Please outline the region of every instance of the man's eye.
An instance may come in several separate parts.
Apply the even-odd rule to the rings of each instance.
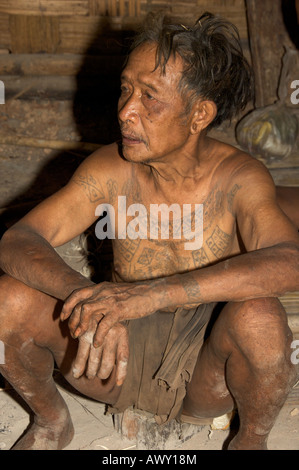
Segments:
[[[146,92],[144,94],[147,99],[150,100],[155,100],[155,99],[150,93]]]
[[[125,86],[121,86],[121,88],[120,89],[122,94],[124,94],[128,92],[128,88]]]

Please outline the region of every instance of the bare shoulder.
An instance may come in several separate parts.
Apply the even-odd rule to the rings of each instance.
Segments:
[[[241,212],[251,212],[254,207],[271,204],[275,204],[276,192],[274,183],[269,171],[262,162],[256,159],[256,158],[234,146],[216,141],[216,152],[219,156],[219,161],[215,176],[217,180],[217,184],[227,196],[228,211],[235,217]]]
[[[261,161],[245,152],[238,149],[237,148],[234,155],[235,165],[235,170],[233,174],[236,177],[240,177],[245,178],[249,180],[258,177],[263,178],[269,182],[273,180],[268,170],[265,165]]]
[[[262,162],[249,154],[231,145],[220,143],[219,149],[221,149],[221,153],[223,157],[219,166],[220,172],[226,180],[228,186],[237,184],[245,189],[245,186],[252,188],[252,184],[257,190],[264,188],[274,188],[274,183],[268,169],[266,167]]]
[[[119,151],[117,143],[112,143],[114,144],[106,145],[101,147],[86,158],[79,167],[75,174],[81,171],[85,171],[92,172],[96,176],[110,171],[114,171],[122,166],[126,166],[126,161],[122,157]]]
[[[294,241],[298,244],[298,233],[296,228],[284,214],[278,204],[276,194],[276,188],[270,172],[262,162],[246,153],[236,149],[230,156],[231,162],[227,161],[231,166],[231,174],[229,181],[232,188],[230,194],[228,191],[228,204],[230,204],[230,211],[237,221],[239,233],[243,243],[248,251],[254,250],[271,246],[287,241]]]
[[[100,148],[84,160],[78,168],[71,179],[70,184],[74,183],[83,189],[90,202],[94,203],[103,202],[111,202],[116,185],[118,186],[122,181],[126,179],[126,175],[130,170],[130,163],[123,159],[121,155],[117,144],[115,143]]]
[[[235,169],[232,173],[232,182],[240,186],[239,196],[243,199],[243,203],[251,204],[251,205],[271,202],[274,203],[276,198],[276,188],[272,177],[267,167],[260,161],[247,153],[237,150],[235,157],[236,161]]]

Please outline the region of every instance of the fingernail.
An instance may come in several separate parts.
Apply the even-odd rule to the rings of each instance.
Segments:
[[[93,342],[93,346],[96,348],[98,348],[102,346],[103,345],[103,341],[94,340]]]
[[[73,373],[73,377],[77,379],[78,378],[79,378],[81,374],[79,370],[78,369],[74,367],[72,371]]]
[[[81,328],[79,327],[75,330],[74,335],[74,337],[77,338],[81,332]]]

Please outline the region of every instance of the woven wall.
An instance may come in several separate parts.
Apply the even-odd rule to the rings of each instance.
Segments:
[[[42,52],[54,54],[67,53],[83,54],[96,36],[108,37],[114,32],[120,32],[134,28],[150,10],[164,9],[191,22],[203,12],[207,10],[224,16],[229,19],[238,27],[245,49],[248,42],[246,16],[244,0],[187,0],[183,1],[143,0],[0,0],[0,49],[8,50],[13,54]],[[111,43],[108,47],[111,54]]]

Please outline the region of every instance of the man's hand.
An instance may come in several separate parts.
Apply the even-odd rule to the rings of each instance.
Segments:
[[[102,346],[97,348],[93,347],[93,340],[95,331],[89,330],[79,338],[79,344],[77,354],[73,368],[73,376],[78,379],[86,370],[86,374],[89,379],[95,378],[96,376],[103,380],[107,379],[116,365],[116,384],[119,386],[123,384],[126,375],[129,352],[128,336],[126,327],[119,323],[110,329],[105,338]]]
[[[69,317],[69,326],[71,334],[75,338],[80,338],[88,332],[94,332],[92,344],[94,348],[102,347],[109,330],[120,322],[126,320],[140,318],[149,315],[162,308],[167,307],[167,297],[165,291],[159,287],[165,281],[161,280],[139,282],[137,283],[109,283],[105,282],[100,284],[75,290],[66,301],[61,313],[61,320],[65,320]]]

